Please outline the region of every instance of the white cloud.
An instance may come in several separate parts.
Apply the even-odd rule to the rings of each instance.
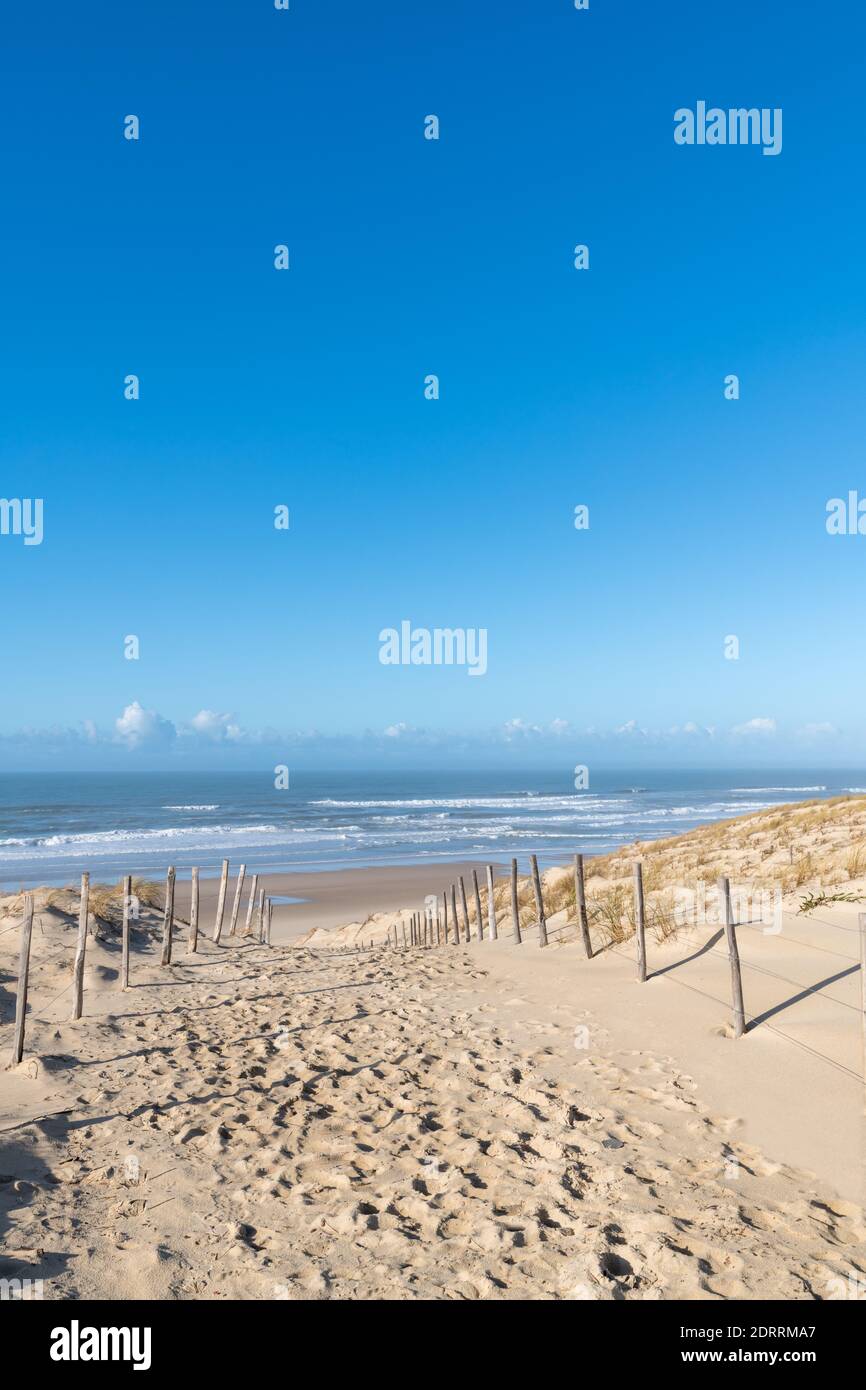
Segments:
[[[777,730],[776,720],[771,717],[756,717],[744,723],[733,727],[731,731],[734,736],[774,736]]]
[[[234,715],[217,713],[207,709],[202,709],[191,719],[189,727],[194,733],[213,741],[218,742],[227,741],[234,742],[243,737],[243,732],[236,722]]]
[[[164,745],[174,740],[177,732],[174,724],[154,711],[146,711],[137,700],[126,706],[122,714],[115,722],[115,739],[132,749],[144,746]]]
[[[646,737],[646,731],[639,726],[636,720],[632,719],[613,730],[615,734],[620,737]]]

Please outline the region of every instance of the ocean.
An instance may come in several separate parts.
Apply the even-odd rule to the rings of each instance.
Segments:
[[[536,851],[543,865],[565,862],[575,853],[602,854],[634,840],[673,836],[698,825],[792,801],[866,790],[866,773],[772,773],[764,772],[659,772],[594,774],[590,789],[578,793],[559,772],[409,772],[296,773],[289,790],[276,790],[269,772],[0,774],[0,883],[4,888],[69,883],[87,869],[95,880],[113,880],[126,873],[160,878],[170,863],[180,870],[197,864],[204,876],[218,874],[222,857],[247,863],[251,871],[310,870],[477,859],[498,863]]]

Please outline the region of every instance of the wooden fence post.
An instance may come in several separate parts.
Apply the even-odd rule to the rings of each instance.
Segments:
[[[473,869],[473,879],[477,921],[477,939],[483,942],[484,936],[483,921],[481,899],[477,871]]]
[[[245,876],[246,868],[245,864],[241,864],[239,868],[233,905],[230,921],[229,937],[234,936],[236,929],[243,885]]]
[[[592,944],[589,930],[585,891],[583,854],[577,854],[575,858],[575,886],[577,914],[581,936],[585,953],[587,959],[591,959],[593,954]]]
[[[860,970],[861,1002],[861,1024],[863,1051],[864,1083],[866,1083],[866,912],[860,912],[859,916]]]
[[[456,893],[456,888],[453,883],[450,888],[451,904],[455,944],[460,944],[460,931],[459,922],[457,914]]]
[[[215,944],[219,943],[221,937],[226,897],[229,867],[229,859],[223,859],[222,864],[219,893],[212,939]]]
[[[497,926],[494,896],[494,881],[493,866],[488,865],[486,870],[488,898],[487,904],[488,926],[489,940],[497,940]]]
[[[33,918],[33,899],[30,893],[24,895],[21,929],[15,1020],[11,1065],[16,1065],[22,1061],[24,1044],[29,975],[29,964]]]
[[[130,924],[131,892],[132,875],[128,875],[123,878],[122,899],[122,949],[120,983],[121,990],[129,989]]]
[[[166,965],[171,963],[172,953],[172,937],[174,910],[175,867],[169,867],[167,874],[165,896],[165,904],[163,928],[163,942],[161,964]]]
[[[272,907],[272,900],[269,896],[266,901],[265,934],[265,945],[271,946]]]
[[[258,880],[259,876],[256,872],[252,879],[246,917],[244,933],[244,937],[253,935],[253,916],[257,898]]]
[[[436,935],[436,943],[437,947],[441,945],[441,923],[438,905],[438,899],[435,911]]]
[[[521,935],[519,919],[518,886],[518,872],[517,859],[513,858],[511,862],[511,899],[513,935],[513,939],[516,944],[521,944]]]
[[[646,982],[647,976],[645,928],[645,905],[641,861],[636,861],[633,868],[635,906],[635,924],[637,944],[637,974],[639,982]]]
[[[459,883],[461,898],[461,904],[466,943],[470,943],[471,937],[469,915],[464,880],[462,876],[459,876]]]
[[[407,948],[407,937],[405,921],[401,919],[401,924],[402,937],[403,949],[406,950]]]
[[[259,891],[257,918],[258,918],[258,939],[260,945],[264,940],[264,914],[265,890],[262,886]]]
[[[448,927],[449,923],[448,914],[448,899],[446,890],[442,894],[443,904],[443,928],[444,944],[448,945]]]
[[[197,867],[193,867],[191,871],[191,883],[190,932],[188,943],[188,953],[195,953],[197,949],[199,912],[199,871]]]
[[[541,884],[536,856],[534,854],[530,856],[533,886],[538,916],[539,946],[544,948],[548,943],[547,931]]]
[[[732,995],[734,1016],[734,1038],[740,1038],[746,1031],[741,971],[736,935],[731,905],[730,883],[729,878],[723,876],[718,879],[718,891],[722,902],[731,974]]]
[[[81,1019],[83,1008],[83,992],[90,877],[89,873],[83,873],[81,877],[80,904],[78,932],[73,969],[73,994],[72,1021]]]

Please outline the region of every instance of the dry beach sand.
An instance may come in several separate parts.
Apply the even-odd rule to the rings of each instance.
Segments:
[[[513,1299],[828,1298],[866,1272],[863,1091],[859,1035],[856,902],[826,902],[803,917],[803,850],[851,896],[866,892],[854,858],[866,803],[813,814],[808,808],[708,829],[655,848],[641,846],[655,894],[664,895],[667,870],[688,881],[690,853],[711,877],[715,854],[751,873],[748,855],[802,880],[786,887],[781,933],[745,925],[739,932],[750,1033],[735,1042],[730,1035],[726,960],[712,923],[669,931],[660,905],[649,947],[650,981],[635,982],[632,940],[592,909],[596,958],[585,961],[567,904],[551,914],[551,946],[539,951],[531,929],[520,947],[504,938],[429,950],[355,949],[358,939],[384,941],[395,912],[299,940],[275,923],[273,945],[205,940],[190,958],[181,925],[171,967],[162,968],[149,913],[136,933],[130,991],[118,990],[119,947],[111,923],[98,923],[88,945],[84,1019],[68,1022],[75,897],[38,895],[25,1061],[0,1075],[0,1278],[42,1278],[45,1298],[495,1298]],[[9,1050],[21,899],[0,900],[0,1045]],[[620,873],[616,855],[588,882],[598,902]],[[565,879],[552,870],[544,885],[554,907]]]

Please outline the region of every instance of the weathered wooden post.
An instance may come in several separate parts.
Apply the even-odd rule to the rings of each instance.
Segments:
[[[83,992],[90,879],[89,873],[83,873],[81,877],[80,904],[78,932],[73,969],[73,988],[72,1021],[81,1019],[83,1007]]]
[[[163,929],[163,938],[161,964],[166,965],[171,964],[172,952],[172,938],[174,907],[175,877],[175,868],[170,866],[167,872]]]
[[[463,877],[459,875],[459,882],[464,931],[466,943],[470,943],[471,935],[467,899]]]
[[[577,854],[575,858],[575,889],[577,916],[586,959],[591,959],[593,954],[592,944],[589,930],[585,891],[583,854]]]
[[[437,905],[435,911],[436,933],[436,943],[437,947],[441,945],[441,921],[437,900]]]
[[[521,944],[521,935],[519,919],[518,886],[518,872],[517,859],[513,858],[511,862],[511,905],[512,911],[513,939],[516,944]]]
[[[24,895],[21,929],[15,1020],[11,1065],[17,1065],[22,1061],[23,1053],[29,977],[29,964],[33,918],[33,899],[30,893]]]
[[[245,864],[241,864],[239,868],[230,922],[229,937],[234,936],[236,929],[246,868]]]
[[[474,892],[476,911],[477,938],[480,942],[484,940],[483,918],[482,913],[481,899],[477,871],[473,869],[473,876]]]
[[[637,947],[637,973],[639,982],[646,982],[647,976],[645,928],[645,907],[641,861],[636,861],[633,868],[635,907],[635,923]]]
[[[536,855],[532,854],[530,858],[533,886],[538,919],[539,947],[546,947],[548,942],[546,922],[542,891]]]
[[[262,886],[259,891],[257,918],[258,920],[258,939],[260,945],[264,940],[264,918],[265,890]]]
[[[444,944],[448,945],[448,902],[447,891],[443,891],[442,897],[443,903],[443,926]]]
[[[197,952],[199,912],[199,871],[197,867],[193,867],[191,871],[191,881],[190,932],[188,942],[188,954]]]
[[[244,937],[253,935],[253,919],[257,896],[259,874],[253,875],[247,909],[244,933]]]
[[[494,895],[494,875],[493,866],[488,865],[486,869],[488,898],[487,900],[488,932],[490,940],[497,940],[497,925]]]
[[[460,931],[459,922],[457,914],[456,891],[456,887],[453,883],[450,889],[451,905],[454,933],[454,938],[455,944],[460,944]]]
[[[405,921],[401,919],[401,925],[403,948],[405,951],[407,948],[407,937]]]
[[[861,1003],[861,1024],[863,1055],[864,1083],[866,1083],[866,912],[860,912],[859,917],[860,969]]]
[[[126,875],[123,880],[122,891],[122,948],[120,986],[123,991],[129,988],[130,938],[130,918],[132,891],[131,886],[132,882],[131,875]]]
[[[229,859],[223,859],[222,864],[219,893],[212,939],[218,944],[221,938],[225,906],[229,868]]]
[[[271,946],[272,907],[272,900],[269,896],[266,901],[265,934],[265,945]]]
[[[734,1038],[740,1038],[746,1030],[741,971],[736,935],[731,904],[730,883],[729,878],[723,876],[718,879],[718,890],[722,905],[725,931],[727,940],[731,977],[734,1020]]]

